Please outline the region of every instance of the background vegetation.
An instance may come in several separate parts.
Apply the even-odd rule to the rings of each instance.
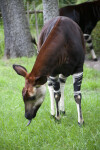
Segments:
[[[100,31],[100,23],[99,21],[95,29],[93,30],[92,34],[94,49],[95,47],[96,54],[100,55],[100,33],[99,35]],[[3,55],[4,51],[4,34],[3,25],[2,18],[0,18],[0,59]],[[31,14],[29,19],[30,31],[33,37],[35,37],[37,41],[36,31],[35,24],[35,15],[33,14]],[[58,0],[59,4],[59,7],[61,7],[65,6],[69,4],[73,4],[77,3],[76,4],[87,1],[88,0]],[[43,15],[44,14],[40,13],[37,15],[38,19],[38,24],[39,32],[40,34],[41,29],[43,26]],[[29,11],[34,10],[33,7],[33,1],[35,0],[24,0],[25,11],[26,9],[27,11],[27,2],[29,2],[29,10],[31,10]],[[38,0],[36,1],[35,2],[35,6],[36,8],[34,9],[39,10],[43,10],[42,1],[43,0]],[[91,1],[93,0],[89,0]]]
[[[16,63],[25,66],[29,72],[31,69],[35,60],[35,57],[31,58],[26,58],[6,60],[0,60],[0,150],[67,150],[99,150],[100,146],[100,72],[94,71],[96,70],[89,69],[84,66],[84,76],[82,84],[82,107],[83,115],[85,123],[83,127],[79,127],[77,121],[77,111],[76,106],[73,95],[73,87],[72,76],[69,77],[66,82],[65,93],[65,104],[66,116],[62,116],[61,122],[57,123],[54,119],[50,117],[50,101],[48,89],[46,95],[45,100],[42,105],[38,112],[36,118],[32,122],[29,127],[26,127],[27,121],[24,116],[24,104],[22,100],[22,96],[21,92],[25,82],[23,77],[17,75],[12,68],[12,64]]]

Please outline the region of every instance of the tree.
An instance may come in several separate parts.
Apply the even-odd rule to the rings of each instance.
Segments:
[[[43,11],[44,23],[45,23],[51,19],[59,15],[58,5],[58,1],[56,0],[42,0],[43,4]]]
[[[31,35],[29,29],[28,23],[25,12],[24,7],[23,1],[21,0],[0,0],[0,5],[3,19],[4,25],[5,43],[5,49],[4,54],[6,58],[28,56],[28,57],[33,56],[35,47],[34,49],[31,39]]]

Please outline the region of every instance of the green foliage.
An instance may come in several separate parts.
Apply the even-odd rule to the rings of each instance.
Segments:
[[[42,105],[38,112],[36,118],[32,122],[29,127],[25,127],[28,121],[24,118],[24,103],[22,100],[22,96],[21,92],[23,87],[25,83],[24,78],[20,76],[18,76],[12,68],[12,64],[19,64],[25,66],[29,72],[30,72],[35,61],[35,57],[33,58],[26,58],[6,60],[0,60],[0,150],[67,150],[99,150],[100,146],[100,116],[99,118],[100,112],[100,72],[84,67],[84,76],[82,84],[82,106],[83,114],[85,125],[81,127],[78,126],[77,121],[77,111],[75,102],[73,96],[73,86],[72,77],[69,77],[66,82],[65,91],[65,104],[66,116],[62,116],[60,123],[55,122],[55,120],[50,117],[50,101],[48,89],[46,95],[45,100]]]
[[[94,1],[92,0],[87,0],[89,1],[85,0],[77,0],[77,4],[85,2]]]
[[[62,3],[68,3],[72,4],[76,3],[76,0],[62,0]]]
[[[77,1],[78,0],[58,0],[59,6],[59,8],[63,7],[67,5],[75,4]]]
[[[99,22],[94,30],[92,34],[93,39],[93,43],[95,51],[99,56],[100,54],[100,39],[99,41],[100,37],[100,22]],[[33,7],[33,2],[35,1],[35,7],[36,5],[35,9],[38,10],[43,10],[42,0],[27,0],[29,1],[25,0],[24,1],[25,10],[27,10],[27,2],[29,2],[29,9],[30,11],[34,10]],[[33,14],[29,15],[30,31],[32,35],[33,38],[34,36],[37,41],[37,38],[36,26],[35,21],[35,16],[36,15]],[[0,59],[4,54],[4,32],[2,20],[0,20]],[[39,35],[40,33],[40,32],[43,26],[43,15],[42,13],[38,13],[37,15],[38,21],[38,25]],[[72,4],[76,2],[76,0],[58,0],[59,2],[59,7],[61,7],[65,6],[69,4]],[[82,2],[87,0],[77,0],[77,3],[81,3]]]
[[[93,30],[92,35],[93,42],[94,48],[97,54],[100,55],[100,22],[99,20],[98,24],[97,24],[95,29]]]

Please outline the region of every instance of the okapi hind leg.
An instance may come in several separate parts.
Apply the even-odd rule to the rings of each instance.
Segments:
[[[81,91],[81,86],[83,74],[83,72],[79,73],[77,73],[73,75],[73,79],[74,93],[74,97],[76,102],[78,115],[78,124],[81,125],[85,122],[84,121],[82,115],[81,105],[81,101],[82,97],[81,93],[80,89]]]
[[[92,40],[91,35],[87,34],[84,34],[85,41],[87,42],[89,49],[90,47],[92,57],[94,61],[97,61],[97,57],[93,48]]]
[[[82,98],[81,94],[82,93],[79,94],[74,96],[76,102],[78,115],[78,124],[81,125],[84,123],[83,117],[82,116],[81,103],[81,96]]]
[[[60,85],[61,96],[60,101],[60,112],[61,114],[65,114],[65,110],[64,101],[64,91],[66,79],[66,77],[61,74],[59,75]]]

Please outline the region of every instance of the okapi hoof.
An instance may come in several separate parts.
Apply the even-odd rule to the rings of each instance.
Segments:
[[[65,115],[65,111],[61,111],[60,109],[60,114]]]
[[[60,116],[55,116],[55,120],[59,120],[58,121],[60,120]]]
[[[55,117],[55,122],[59,124],[60,122],[61,124],[61,120],[60,117],[58,118],[59,117]]]
[[[78,121],[79,128],[80,126],[81,128],[84,124],[84,119],[83,121],[79,123]]]
[[[98,59],[96,58],[94,58],[93,61],[98,61]]]

